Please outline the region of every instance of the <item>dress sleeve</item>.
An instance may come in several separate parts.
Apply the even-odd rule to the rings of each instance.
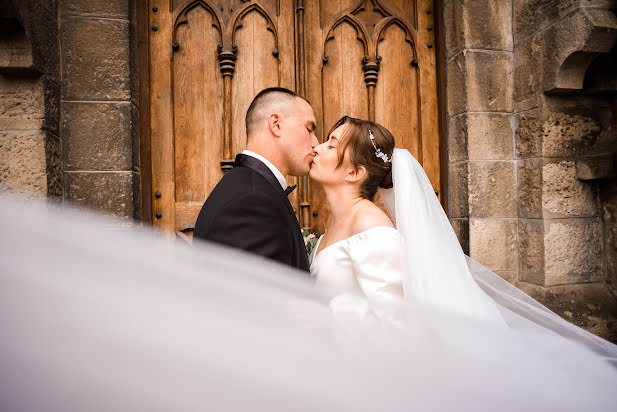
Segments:
[[[402,282],[402,259],[403,241],[401,235],[395,230],[386,229],[368,233],[364,236],[356,239],[348,245],[354,276],[364,294],[369,298],[384,298],[389,299],[394,298],[398,300],[403,297]]]

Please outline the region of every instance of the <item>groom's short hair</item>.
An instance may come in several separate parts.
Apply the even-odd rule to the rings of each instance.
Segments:
[[[250,135],[254,128],[259,122],[264,121],[266,117],[274,110],[280,110],[281,106],[295,104],[298,98],[303,100],[310,104],[307,99],[295,92],[285,88],[279,87],[272,87],[263,90],[257,94],[251,103],[247,111],[245,120],[247,139]]]

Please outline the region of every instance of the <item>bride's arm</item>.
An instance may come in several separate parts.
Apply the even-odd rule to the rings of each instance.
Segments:
[[[402,299],[403,295],[401,276],[402,264],[401,256],[403,243],[401,235],[393,229],[384,228],[377,232],[369,233],[364,237],[350,244],[349,249],[354,275],[361,289],[368,298]]]

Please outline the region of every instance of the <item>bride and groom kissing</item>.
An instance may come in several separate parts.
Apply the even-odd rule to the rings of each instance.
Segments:
[[[346,117],[341,118],[332,128],[325,142],[320,145],[315,135],[316,121],[311,105],[302,96],[283,88],[269,88],[260,92],[251,103],[246,115],[247,147],[241,154],[237,155],[234,168],[222,178],[205,203],[196,222],[194,237],[220,243],[255,253],[312,274],[320,283],[331,277],[324,272],[337,273],[333,283],[346,289],[357,283],[364,294],[394,294],[402,298],[401,277],[392,272],[401,269],[386,266],[386,262],[396,265],[399,259],[401,238],[389,217],[372,202],[379,187],[391,187],[394,139],[388,130],[374,122]],[[318,242],[311,256],[307,256],[304,240],[293,209],[287,197],[294,188],[287,187],[285,175],[302,176],[308,175],[322,185],[330,207],[331,217],[326,233]],[[365,263],[379,260],[380,268]],[[332,259],[336,260],[335,268],[330,266]]]
[[[494,273],[465,255],[445,213],[422,166],[407,150],[396,148],[394,137],[386,128],[374,122],[345,116],[336,122],[320,145],[315,135],[316,120],[310,103],[300,95],[283,88],[270,88],[259,92],[250,105],[246,115],[247,149],[236,157],[235,165],[218,183],[203,206],[196,222],[194,236],[254,253],[298,269],[289,271],[293,275],[310,272],[317,284],[337,293],[329,304],[336,314],[340,308],[359,314],[361,318],[375,314],[377,306],[403,307],[434,311],[472,326],[478,322],[491,326],[490,333],[503,337],[505,333],[541,333],[541,339],[555,340],[557,347],[565,341],[583,346],[617,365],[617,346],[569,323]],[[285,176],[307,176],[322,185],[330,210],[330,218],[325,231],[308,257],[301,231],[293,209],[287,197],[295,187],[287,187]],[[384,213],[373,201],[378,189],[389,213]],[[415,323],[413,314],[408,325]]]

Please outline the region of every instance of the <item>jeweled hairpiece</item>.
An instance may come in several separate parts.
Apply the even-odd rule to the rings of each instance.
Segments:
[[[371,130],[369,128],[369,137],[371,142],[375,149],[375,156],[378,158],[382,159],[384,163],[387,163],[392,161],[392,159],[390,158],[378,148],[376,146],[374,142],[374,138],[375,138]]]

